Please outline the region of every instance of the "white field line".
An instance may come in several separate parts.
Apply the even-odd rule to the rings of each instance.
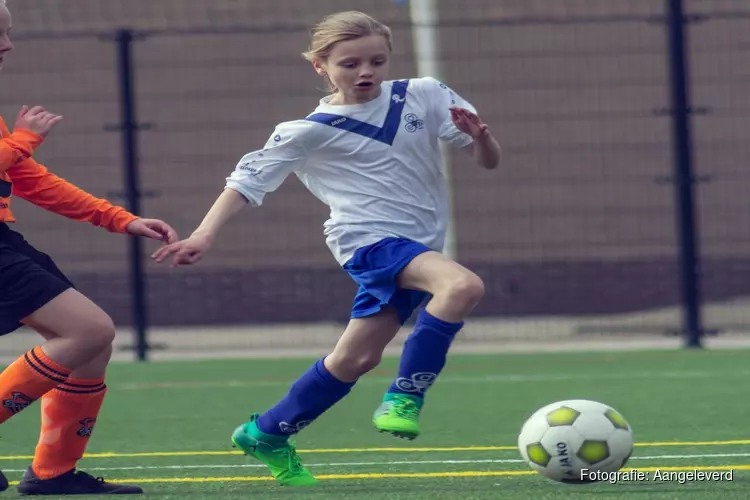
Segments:
[[[278,380],[234,380],[212,381],[138,383],[129,383],[113,384],[113,390],[124,390],[174,389],[260,387],[265,386],[288,386],[294,381],[291,379],[286,381]],[[478,376],[453,376],[446,374],[440,378],[440,384],[497,383],[554,382],[576,380],[591,380],[593,373],[567,374],[505,374]],[[651,379],[657,381],[661,379],[733,378],[750,376],[750,370],[737,370],[733,371],[671,371],[603,373],[596,374],[596,380],[620,380]],[[392,382],[393,378],[387,377],[366,376],[360,379],[359,383],[375,383],[379,384]]]
[[[523,459],[474,459],[470,460],[438,460],[416,461],[391,461],[369,462],[345,462],[315,463],[305,464],[306,466],[320,468],[351,467],[385,467],[405,465],[441,465],[464,464],[509,464],[524,463]],[[200,464],[198,465],[172,465],[150,466],[102,467],[84,467],[88,471],[125,471],[148,470],[179,470],[202,469],[226,469],[249,468],[262,468],[266,466],[262,464]],[[750,457],[750,453],[722,453],[718,454],[699,454],[635,456],[629,460],[674,460],[741,457]],[[18,473],[23,472],[27,469],[4,469],[3,472],[11,472]]]

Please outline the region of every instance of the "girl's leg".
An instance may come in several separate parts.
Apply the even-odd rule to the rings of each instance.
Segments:
[[[401,326],[397,312],[388,306],[379,312],[367,317],[352,319],[331,354],[313,364],[302,376],[293,383],[288,393],[273,407],[261,415],[254,415],[251,421],[239,427],[232,436],[235,445],[267,464],[275,478],[283,484],[302,485],[315,483],[314,478],[301,464],[293,448],[288,441],[288,437],[299,432],[348,394],[360,376],[373,369],[380,361],[384,348],[398,332]]]
[[[379,430],[412,440],[419,435],[419,415],[427,390],[431,387],[446,364],[447,354],[456,335],[463,326],[463,320],[474,308],[483,296],[484,288],[481,279],[469,270],[436,252],[426,252],[413,259],[398,276],[399,288],[429,292],[433,296],[424,309],[419,311],[418,317],[413,333],[408,337],[404,347],[397,376],[385,394],[384,401],[375,413],[374,424]]]
[[[403,270],[398,277],[398,284],[401,288],[424,291],[432,294],[432,298],[425,308],[430,315],[448,323],[460,323],[477,306],[484,294],[484,286],[482,280],[475,273],[437,252],[426,252],[414,258]]]

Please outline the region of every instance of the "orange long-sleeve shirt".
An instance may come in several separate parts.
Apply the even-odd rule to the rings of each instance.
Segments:
[[[15,222],[11,209],[11,196],[15,195],[47,210],[77,221],[89,222],[96,226],[103,227],[112,232],[125,232],[127,225],[138,218],[121,207],[113,205],[106,200],[97,198],[52,173],[32,158],[33,152],[43,141],[42,137],[28,130],[20,129],[10,133],[2,117],[0,117],[0,189],[0,222]]]

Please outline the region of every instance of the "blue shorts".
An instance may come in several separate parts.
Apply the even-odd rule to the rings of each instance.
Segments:
[[[352,309],[351,318],[362,318],[378,313],[386,304],[394,307],[397,311],[402,325],[410,318],[414,310],[420,306],[430,295],[426,292],[397,288],[397,276],[416,256],[433,250],[422,244],[404,238],[386,238],[378,242],[358,249],[353,256],[343,267],[359,286]]]

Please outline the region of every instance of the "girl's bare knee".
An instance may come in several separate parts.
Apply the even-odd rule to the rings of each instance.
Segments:
[[[470,271],[466,271],[447,281],[443,288],[435,295],[442,295],[445,301],[454,305],[456,309],[461,311],[467,314],[476,307],[483,297],[485,292],[484,284],[481,278]]]
[[[111,317],[102,311],[101,313],[86,319],[83,329],[79,334],[81,342],[98,346],[100,351],[110,350],[115,338],[115,326]]]

